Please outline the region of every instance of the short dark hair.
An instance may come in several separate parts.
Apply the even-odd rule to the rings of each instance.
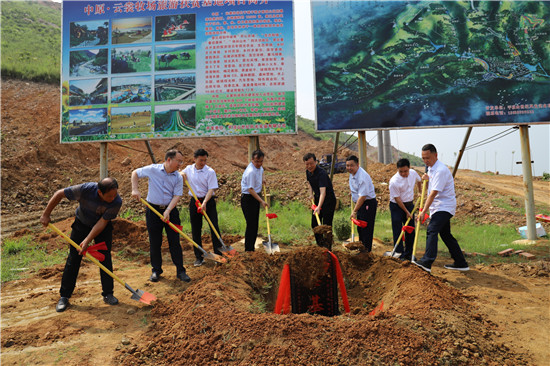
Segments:
[[[104,194],[114,189],[118,189],[118,183],[116,179],[111,177],[107,177],[98,182],[98,189],[102,192],[100,193]]]
[[[183,155],[180,150],[175,149],[171,149],[167,151],[165,155],[165,160],[167,160],[169,158],[173,159],[178,153],[182,155],[183,157]]]
[[[317,161],[315,154],[311,153],[307,153],[303,156],[303,160],[304,162],[312,158],[313,158],[314,161]]]
[[[430,151],[432,153],[437,153],[436,147],[432,144],[426,144],[422,147],[422,151]]]
[[[209,156],[207,151],[201,148],[199,149],[197,149],[194,153],[194,158],[197,158],[199,156],[204,156],[208,157]]]
[[[405,158],[402,158],[398,160],[396,164],[397,168],[405,167],[405,166],[410,168],[410,162],[409,160]]]
[[[346,161],[354,161],[357,165],[359,162],[359,161],[357,157],[358,156],[352,155],[350,155],[347,159],[346,157]]]
[[[264,152],[259,149],[255,150],[252,154],[252,159],[259,158],[257,159],[262,158],[265,156]]]

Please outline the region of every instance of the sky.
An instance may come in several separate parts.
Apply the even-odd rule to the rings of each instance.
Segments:
[[[297,86],[297,114],[308,119],[315,120],[315,89],[313,44],[310,0],[294,0]],[[399,150],[420,156],[422,146],[427,143],[433,143],[438,150],[438,158],[447,165],[455,166],[456,156],[462,145],[467,128],[455,128],[409,129],[393,130],[389,133],[392,145]],[[522,175],[522,165],[513,163],[521,160],[521,143],[518,130],[494,142],[466,151],[459,167],[481,171],[498,171],[502,174]],[[529,131],[533,175],[541,176],[543,172],[550,172],[550,125],[532,125]],[[468,141],[468,146],[481,141],[509,129],[514,126],[507,125],[498,127],[474,127]],[[366,131],[366,141],[377,149],[377,131]]]

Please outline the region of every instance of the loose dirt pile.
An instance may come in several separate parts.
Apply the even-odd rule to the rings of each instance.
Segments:
[[[120,351],[117,361],[124,365],[147,364],[163,365],[178,364],[199,365],[223,363],[228,364],[322,365],[329,364],[352,364],[356,365],[385,364],[463,364],[478,365],[527,364],[528,360],[491,340],[495,327],[475,310],[471,303],[460,292],[414,266],[389,258],[377,258],[367,253],[354,256],[337,253],[343,269],[350,299],[351,315],[330,318],[305,314],[276,315],[271,313],[282,267],[285,262],[306,265],[300,258],[305,252],[296,254],[292,252],[274,256],[258,253],[241,255],[226,265],[219,267],[170,301],[163,300],[156,303],[151,313],[151,327],[143,338]],[[376,316],[368,316],[369,312],[383,300],[384,310]],[[322,257],[322,249],[316,248]]]

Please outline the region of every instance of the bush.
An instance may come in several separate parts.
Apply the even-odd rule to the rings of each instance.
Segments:
[[[545,181],[550,181],[550,173],[546,172],[543,172],[542,176],[542,180]]]
[[[351,234],[351,229],[350,222],[346,217],[342,216],[340,216],[335,219],[333,223],[333,231],[338,239],[340,240],[344,240],[349,238]]]

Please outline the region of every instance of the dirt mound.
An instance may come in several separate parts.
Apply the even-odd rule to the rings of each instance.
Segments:
[[[283,264],[290,259],[290,254],[271,256],[261,253],[253,253],[240,256],[189,287],[185,293],[156,303],[151,314],[152,325],[146,335],[131,346],[121,350],[116,360],[124,365],[141,364],[167,365],[176,363],[195,364],[264,364],[309,365],[342,364],[366,365],[371,364],[481,364],[498,365],[508,363],[527,364],[521,355],[510,353],[507,347],[490,341],[494,326],[483,318],[460,292],[417,268],[389,258],[377,258],[368,253],[353,256],[337,253],[343,268],[352,310],[352,315],[330,318],[305,314],[276,315],[272,313],[274,298]],[[369,316],[367,312],[383,301],[383,311],[375,316]],[[312,247],[303,251],[297,256],[312,255],[323,249]]]

